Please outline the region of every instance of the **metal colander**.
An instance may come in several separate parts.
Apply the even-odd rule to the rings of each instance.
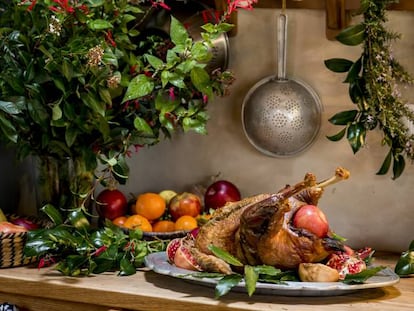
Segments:
[[[286,78],[286,48],[287,16],[282,12],[278,19],[278,76],[267,77],[255,84],[245,97],[242,108],[242,121],[245,134],[250,143],[259,151],[269,156],[280,157],[292,156],[304,150],[310,146],[319,132],[321,120],[321,105],[319,97],[308,85],[301,81]]]

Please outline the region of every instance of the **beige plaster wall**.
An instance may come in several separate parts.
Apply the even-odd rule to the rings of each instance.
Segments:
[[[173,140],[163,142],[153,148],[141,150],[130,159],[131,175],[129,183],[121,189],[128,193],[136,194],[146,191],[159,191],[167,188],[182,191],[212,175],[221,172],[221,177],[231,180],[238,185],[244,196],[277,190],[288,183],[292,184],[302,179],[306,172],[313,172],[321,179],[330,177],[337,166],[343,166],[351,171],[351,179],[327,189],[319,205],[325,211],[334,230],[347,238],[353,247],[370,246],[380,250],[393,250],[400,251],[407,248],[409,243],[414,237],[414,205],[413,201],[414,166],[408,166],[403,176],[394,182],[390,176],[375,176],[387,151],[379,146],[380,133],[370,133],[366,148],[354,156],[346,141],[330,142],[324,137],[335,133],[340,129],[328,124],[328,118],[337,112],[352,108],[347,92],[347,86],[342,83],[344,76],[330,72],[324,67],[323,60],[339,56],[355,60],[360,54],[360,47],[347,47],[337,42],[327,40],[325,36],[325,12],[316,10],[288,10],[289,22],[287,75],[305,80],[319,94],[324,108],[321,130],[314,145],[302,154],[289,158],[273,158],[261,154],[249,144],[243,133],[240,115],[243,99],[249,89],[260,79],[276,73],[276,17],[279,10],[267,9],[257,9],[252,12],[240,12],[238,35],[230,39],[230,68],[235,74],[237,79],[232,88],[231,96],[213,101],[209,109],[211,117],[208,127],[209,134],[205,137],[195,134],[177,135]],[[414,12],[390,12],[390,27],[404,36],[395,46],[395,56],[414,74],[413,52],[414,48]]]

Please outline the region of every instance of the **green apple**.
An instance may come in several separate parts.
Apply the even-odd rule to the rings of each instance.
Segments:
[[[160,192],[159,193],[159,194],[165,201],[167,205],[168,205],[170,201],[173,197],[177,195],[177,193],[175,191],[171,190],[164,190]]]

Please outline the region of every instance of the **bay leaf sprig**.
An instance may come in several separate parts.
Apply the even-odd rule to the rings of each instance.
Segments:
[[[392,166],[392,178],[396,179],[402,175],[406,165],[406,160],[414,161],[414,137],[409,128],[414,124],[414,114],[406,100],[402,96],[400,87],[404,84],[410,85],[413,81],[411,76],[395,58],[392,49],[392,43],[400,38],[400,34],[390,31],[386,26],[387,21],[386,8],[394,0],[361,0],[361,7],[358,13],[363,15],[362,21],[343,30],[336,38],[342,44],[350,46],[362,46],[362,54],[354,61],[342,58],[334,58],[325,60],[326,67],[335,73],[347,73],[343,82],[349,84],[349,97],[355,106],[337,113],[329,119],[330,123],[343,127],[338,133],[327,137],[332,141],[338,141],[345,137],[348,141],[354,154],[367,145],[367,135],[369,131],[380,130],[383,134],[381,144],[387,146],[389,150],[376,174],[381,175],[387,174]]]

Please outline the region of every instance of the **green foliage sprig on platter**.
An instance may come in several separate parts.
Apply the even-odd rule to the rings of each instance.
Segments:
[[[392,47],[392,42],[400,38],[399,34],[392,32],[386,28],[387,17],[386,9],[389,4],[396,1],[388,0],[361,0],[361,7],[358,13],[363,15],[363,20],[358,24],[353,25],[345,29],[337,36],[337,40],[343,44],[353,46],[362,45],[362,52],[360,57],[354,61],[342,58],[326,59],[325,64],[331,71],[339,73],[346,73],[345,83],[349,83],[349,96],[356,108],[337,113],[329,119],[332,124],[345,127],[335,135],[327,137],[332,141],[338,141],[345,137],[348,141],[354,153],[366,145],[368,131],[379,130],[383,132],[382,144],[388,146],[389,150],[377,174],[386,175],[392,166],[392,179],[399,178],[405,169],[406,159],[412,161],[414,157],[414,135],[409,129],[409,125],[414,125],[414,113],[402,96],[400,90],[401,84],[412,84],[413,80],[411,76],[393,56]]]

